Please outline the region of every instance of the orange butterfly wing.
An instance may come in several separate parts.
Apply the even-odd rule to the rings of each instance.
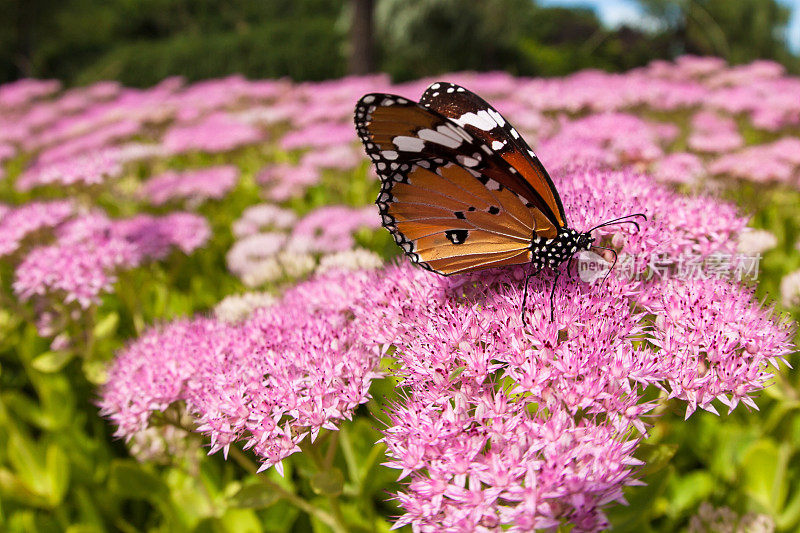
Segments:
[[[411,260],[433,271],[446,275],[505,265],[523,264],[531,261],[531,240],[534,234],[551,238],[557,236],[558,228],[537,205],[531,203],[516,189],[505,185],[514,169],[487,146],[460,126],[438,113],[395,95],[367,94],[358,102],[355,113],[356,129],[381,179],[382,185],[377,201],[384,225]]]

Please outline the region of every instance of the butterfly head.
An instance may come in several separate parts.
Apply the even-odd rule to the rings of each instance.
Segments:
[[[592,246],[596,239],[593,237],[591,232],[586,232],[577,234],[576,243],[577,251],[589,250]]]

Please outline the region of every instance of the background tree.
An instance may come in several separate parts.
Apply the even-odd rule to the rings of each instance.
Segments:
[[[616,71],[643,65],[655,58],[671,58],[682,53],[715,54],[737,63],[763,57],[777,60],[795,70],[799,60],[788,52],[783,34],[789,11],[774,0],[639,0],[656,22],[653,32],[635,28],[606,29],[592,10],[542,7],[533,0],[485,0],[481,2],[450,0],[227,0],[0,0],[0,83],[24,77],[58,78],[70,85],[89,83],[101,79],[115,79],[132,86],[149,86],[168,76],[180,75],[191,81],[239,73],[252,78],[290,77],[299,80],[318,80],[381,70],[400,80],[458,70],[504,70],[513,74],[542,76],[561,75],[588,67]]]
[[[784,63],[792,70],[797,69],[797,58],[788,51],[785,31],[791,14],[789,8],[773,0],[737,0],[733,2],[726,0],[639,0],[646,12],[660,22],[674,55],[685,53],[720,56],[732,63],[744,63],[760,58],[772,59]]]
[[[375,70],[374,57],[373,18],[374,0],[351,0],[350,7],[351,15],[348,70],[349,74],[366,74]]]

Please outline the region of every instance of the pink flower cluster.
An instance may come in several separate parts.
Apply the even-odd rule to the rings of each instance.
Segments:
[[[634,115],[619,113],[605,113],[592,115],[572,121],[562,121],[558,132],[541,143],[539,150],[544,164],[549,168],[578,163],[587,163],[611,165],[628,164],[638,162],[649,162],[657,159],[663,155],[662,145],[672,140],[677,134],[677,128],[670,124],[657,124],[646,121]]]
[[[307,188],[318,183],[321,176],[318,168],[308,165],[294,165],[282,163],[267,166],[259,172],[256,178],[257,182],[265,187],[265,195],[268,199],[280,202],[303,194]]]
[[[350,317],[351,307],[365,287],[366,274],[333,274],[288,291],[276,305],[257,312],[251,319],[235,325],[204,318],[180,321],[152,329],[121,353],[102,392],[101,408],[118,426],[117,435],[128,437],[146,427],[152,412],[164,409],[174,402],[184,401],[189,412],[196,417],[197,429],[211,437],[211,454],[221,449],[226,453],[231,444],[242,439],[263,461],[262,470],[274,465],[282,472],[282,460],[299,450],[299,445],[306,439],[314,440],[322,429],[335,429],[339,423],[352,417],[354,408],[368,400],[370,382],[380,375],[375,371],[380,358],[380,349],[363,336],[363,326]]]
[[[190,151],[221,152],[229,151],[247,145],[257,143],[265,139],[265,134],[256,127],[237,120],[226,113],[215,113],[190,124],[177,124],[166,131],[163,140],[164,146],[168,153],[176,154]]]
[[[13,284],[14,293],[23,301],[38,297],[50,296],[67,304],[74,302],[84,309],[98,303],[100,294],[112,291],[113,284],[116,280],[115,270],[133,265],[136,257],[135,247],[123,239],[103,232],[93,232],[84,238],[78,238],[71,233],[74,227],[65,233],[63,241],[50,245],[40,246],[30,251],[17,267]],[[90,216],[92,225],[98,217]]]
[[[393,86],[385,76],[353,77],[319,83],[293,83],[273,80],[251,81],[237,76],[186,85],[178,78],[170,78],[147,90],[129,89],[111,81],[58,93],[58,83],[26,80],[0,88],[0,102],[8,102],[0,119],[0,162],[4,153],[34,153],[29,167],[17,180],[16,187],[24,191],[40,185],[93,185],[123,174],[128,163],[190,152],[228,152],[247,145],[272,145],[283,150],[300,151],[297,163],[278,162],[265,167],[259,177],[268,199],[280,202],[303,194],[308,187],[318,184],[323,172],[351,171],[363,162],[351,124],[352,103],[365,92],[384,90],[411,96],[421,94],[432,78]],[[731,175],[756,181],[775,180],[797,187],[797,171],[790,163],[770,160],[769,149],[743,153],[741,170],[733,171],[736,161],[725,160],[744,144],[735,121],[747,121],[758,130],[777,131],[800,127],[800,79],[787,75],[779,65],[764,61],[731,68],[718,59],[686,56],[672,62],[655,61],[646,67],[615,74],[587,70],[558,79],[525,79],[502,73],[454,73],[446,76],[491,100],[526,136],[549,168],[579,162],[613,165],[634,164],[643,168],[664,158],[676,146],[700,156],[700,160],[678,159],[664,164],[666,180],[687,183],[706,175]],[[643,118],[652,110],[665,120],[675,113],[693,113],[690,128]],[[689,165],[688,176],[682,176],[681,165]]]
[[[380,220],[375,207],[371,206],[360,208],[354,208],[343,206],[325,206],[317,209],[308,214],[297,222],[294,227],[290,239],[290,245],[293,250],[317,253],[335,252],[352,248],[355,244],[352,234],[360,228],[366,228],[375,229],[380,227]]]
[[[33,202],[14,208],[10,207],[0,214],[0,258],[13,254],[19,249],[24,239],[42,229],[52,229],[74,214],[75,206],[70,200],[46,202]]]
[[[229,251],[226,258],[229,269],[249,286],[255,286],[279,279],[287,274],[291,277],[297,277],[313,270],[317,264],[314,255],[335,253],[352,249],[356,245],[352,234],[360,228],[377,229],[381,224],[374,207],[354,208],[343,206],[329,206],[318,208],[295,222],[294,213],[267,203],[247,209],[234,225],[234,232],[239,238]]]
[[[555,276],[545,273],[531,280],[526,321],[521,320],[524,266],[444,278],[403,263],[373,272],[332,272],[299,284],[278,301],[236,326],[205,319],[175,322],[148,333],[119,355],[102,395],[102,410],[117,424],[120,437],[145,428],[152,413],[184,400],[215,452],[241,440],[262,459],[264,467],[277,465],[323,428],[335,429],[366,396],[381,349],[393,345],[402,390],[383,432],[388,464],[408,483],[396,497],[404,513],[396,525],[410,524],[419,531],[494,529],[526,530],[555,527],[566,520],[578,531],[596,531],[608,525],[602,508],[623,498],[622,487],[636,483],[634,450],[647,431],[647,417],[656,404],[643,398],[650,387],[687,403],[687,416],[698,408],[715,412],[714,399],[732,409],[765,386],[775,365],[791,350],[792,329],[754,301],[749,291],[730,281],[626,280],[610,277],[603,286],[585,284],[563,272],[555,287],[555,321],[550,320],[550,292]],[[621,214],[644,212],[650,217],[637,234],[625,227],[603,234],[622,254],[699,253],[734,250],[744,222],[731,206],[708,198],[685,198],[633,172],[579,168],[555,175],[573,227],[582,229]]]
[[[175,213],[161,217],[138,215],[130,219],[113,220],[98,211],[70,219],[56,228],[54,243],[35,247],[29,251],[16,267],[13,288],[16,295],[24,301],[37,297],[63,298],[64,303],[76,302],[83,309],[98,303],[102,293],[112,292],[118,271],[132,268],[147,260],[164,258],[175,246],[187,254],[205,243],[211,234],[207,222],[202,217],[187,213]]]
[[[676,152],[665,156],[654,162],[651,168],[652,175],[658,180],[670,183],[683,184],[691,184],[695,183],[706,174],[703,162],[697,155],[687,152]]]
[[[67,187],[79,185],[83,186],[102,185],[107,179],[119,177],[122,173],[123,169],[117,157],[117,149],[109,148],[101,151],[90,152],[74,157],[63,159],[50,163],[38,163],[24,171],[18,178],[16,182],[17,189],[21,191],[27,191],[36,187],[51,185],[56,185]]]
[[[180,172],[176,171],[168,171],[148,179],[142,186],[142,193],[153,205],[161,205],[174,200],[189,200],[193,205],[208,199],[221,199],[235,186],[239,178],[240,172],[238,168],[232,165],[221,165],[199,169]]]
[[[749,146],[737,152],[723,155],[710,163],[708,168],[711,173],[764,183],[769,182],[778,182],[800,187],[800,138],[794,137],[785,137],[776,141],[761,145]]]
[[[693,130],[688,139],[688,144],[691,149],[700,152],[727,152],[741,147],[744,141],[738,132],[734,119],[727,117],[722,117],[716,113],[707,111],[702,111],[695,114],[691,121]]]

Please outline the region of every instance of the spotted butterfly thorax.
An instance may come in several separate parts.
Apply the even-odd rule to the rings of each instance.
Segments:
[[[383,223],[411,261],[436,273],[447,275],[509,265],[528,264],[537,271],[545,267],[556,268],[579,252],[593,247],[592,229],[582,233],[567,227],[563,205],[551,178],[529,146],[501,114],[477,95],[455,84],[436,82],[426,90],[418,103],[396,95],[377,93],[367,94],[360,99],[355,108],[356,130],[381,180],[381,190],[376,201]]]

